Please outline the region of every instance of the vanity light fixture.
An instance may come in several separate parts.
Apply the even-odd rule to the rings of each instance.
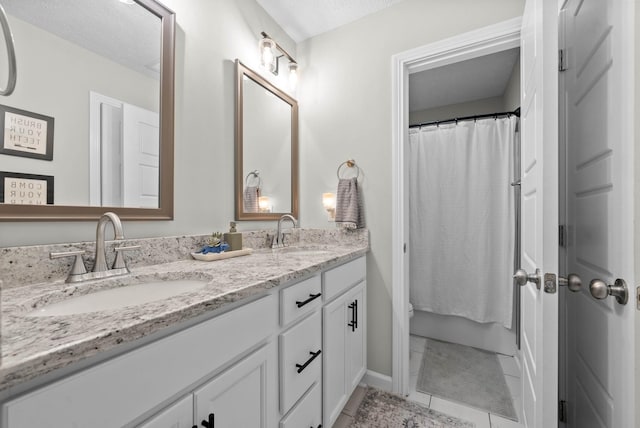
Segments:
[[[265,32],[261,32],[262,38],[259,42],[261,65],[272,73],[277,76],[279,73],[279,62],[281,58],[286,58],[289,62],[288,68],[291,88],[294,89],[297,83],[298,77],[298,65],[294,58],[276,42],[271,38]]]
[[[327,211],[328,215],[328,221],[335,221],[336,196],[334,193],[323,193],[322,196],[323,208]]]

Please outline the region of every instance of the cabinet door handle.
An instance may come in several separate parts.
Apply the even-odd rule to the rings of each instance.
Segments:
[[[317,350],[319,351],[315,352],[310,351],[311,357],[303,364],[296,364],[297,369],[297,373],[301,373],[313,360],[321,354],[321,350]]]
[[[347,307],[352,310],[352,319],[348,326],[352,328],[352,333],[357,327],[358,329],[357,320],[357,313],[358,301],[357,299]]]
[[[296,304],[298,308],[300,308],[309,303],[317,298],[321,296],[321,293],[316,293],[318,294],[309,294],[309,298],[301,302],[302,301],[296,301]]]
[[[211,412],[208,416],[208,420],[202,420],[202,422],[201,423],[204,428],[213,428],[215,427],[214,414],[212,413]]]

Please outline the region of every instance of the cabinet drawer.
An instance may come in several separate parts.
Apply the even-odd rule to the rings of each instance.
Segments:
[[[321,306],[322,302],[321,293],[321,277],[318,275],[296,284],[285,289],[281,290],[281,325],[284,326],[298,318],[313,311]]]
[[[280,410],[284,415],[312,384],[320,380],[322,363],[321,316],[320,312],[316,312],[287,331],[280,335]]]
[[[327,302],[344,291],[351,287],[365,278],[366,274],[366,257],[361,257],[324,273],[324,301]]]
[[[316,382],[303,398],[280,423],[280,428],[295,428],[308,427],[315,428],[321,426],[321,411],[322,407],[321,394],[321,384]]]
[[[277,295],[270,295],[182,331],[83,371],[11,401],[3,405],[3,414],[9,427],[73,427],[110,428],[123,426],[162,403],[169,400],[177,392],[185,389],[241,353],[256,345],[277,330]]]

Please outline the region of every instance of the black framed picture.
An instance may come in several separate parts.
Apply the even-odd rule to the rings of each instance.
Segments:
[[[30,174],[0,171],[0,203],[19,205],[50,205],[54,204],[54,176]]]
[[[2,129],[2,133],[0,133],[0,154],[25,157],[51,161],[53,157],[54,118],[31,112],[3,105],[0,105],[0,129]]]

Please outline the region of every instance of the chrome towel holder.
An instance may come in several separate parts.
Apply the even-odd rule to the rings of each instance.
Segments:
[[[4,96],[8,96],[12,94],[15,88],[16,82],[17,70],[14,41],[13,37],[6,14],[2,6],[0,4],[0,25],[2,29],[5,41],[8,58],[8,73],[7,86],[4,90],[0,88],[0,95]]]
[[[360,174],[360,169],[359,167],[353,159],[350,159],[340,164],[337,169],[337,175],[338,179],[344,178],[345,177],[341,177],[340,173],[343,166],[345,166],[349,168],[356,168],[356,177],[354,178],[358,179]]]
[[[248,182],[251,177],[252,177],[258,180],[257,187],[260,188],[262,187],[262,177],[261,179],[259,170],[254,170],[250,172],[246,175],[245,182],[245,186],[248,187]]]

